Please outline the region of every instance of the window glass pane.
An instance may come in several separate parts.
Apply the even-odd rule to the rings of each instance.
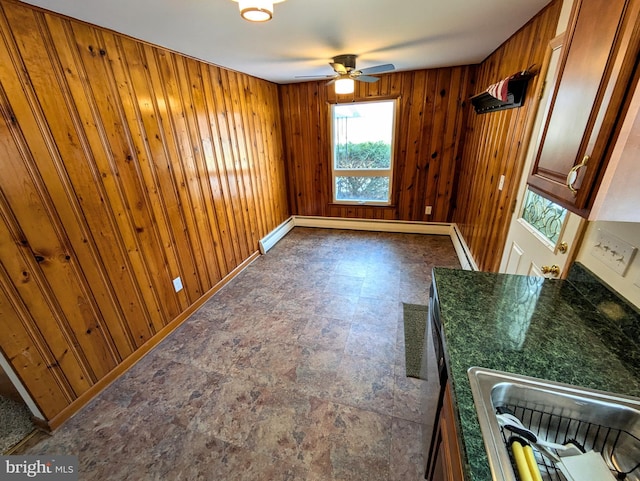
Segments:
[[[527,189],[527,194],[525,199],[522,218],[545,237],[555,244],[558,240],[564,221],[566,214],[566,209],[539,195]]]
[[[393,117],[394,101],[383,101],[381,102],[373,102],[335,105],[333,111],[334,153],[334,168],[339,169],[389,169],[391,165],[391,147],[393,128]]]
[[[335,155],[336,169],[389,169],[391,162],[391,144],[386,144],[381,140],[376,142],[365,142],[355,144],[351,142],[336,145]]]
[[[389,177],[377,177],[335,176],[336,201],[367,201],[384,202],[388,201],[389,195]]]
[[[359,102],[332,105],[332,151],[333,155],[332,170],[335,202],[389,204],[391,200],[391,182],[393,167],[392,149],[395,108],[396,101],[392,100]]]

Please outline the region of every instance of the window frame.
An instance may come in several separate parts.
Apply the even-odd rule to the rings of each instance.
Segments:
[[[349,104],[392,103],[391,147],[390,148],[390,164],[389,168],[368,169],[340,169],[335,167],[335,142],[334,109],[338,106],[347,104],[346,102],[337,102],[329,104],[330,155],[332,203],[336,204],[351,205],[382,206],[389,206],[393,205],[393,185],[395,161],[396,143],[396,135],[398,119],[399,102],[399,98],[380,98],[354,101],[348,103]],[[381,177],[389,179],[389,184],[388,199],[385,201],[367,200],[345,200],[337,199],[336,177]]]

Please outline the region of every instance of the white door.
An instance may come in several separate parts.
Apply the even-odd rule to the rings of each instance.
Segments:
[[[540,141],[540,131],[549,108],[549,99],[561,52],[562,35],[551,42],[546,61],[547,67],[545,78],[546,87],[540,101],[528,150],[522,178],[518,192],[518,199],[511,223],[500,266],[500,272],[506,273],[532,275],[558,278],[564,276],[571,261],[575,256],[578,242],[585,224],[582,218],[565,210],[561,207],[529,190],[526,181]]]

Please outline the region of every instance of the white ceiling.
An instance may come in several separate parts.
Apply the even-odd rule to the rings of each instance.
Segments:
[[[228,68],[279,83],[299,81],[296,76],[315,75],[322,76],[334,73],[328,64],[335,55],[350,53],[358,55],[357,69],[393,62],[397,71],[479,63],[547,4],[550,0],[289,0],[275,5],[274,19],[264,24],[252,24],[240,18],[237,4],[229,0],[29,0],[25,2],[73,17]]]

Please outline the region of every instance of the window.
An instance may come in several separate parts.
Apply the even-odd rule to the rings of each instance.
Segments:
[[[396,100],[387,100],[356,103],[331,105],[332,139],[332,153],[333,201],[337,203],[349,203],[379,205],[387,205],[391,203],[394,133]]]

